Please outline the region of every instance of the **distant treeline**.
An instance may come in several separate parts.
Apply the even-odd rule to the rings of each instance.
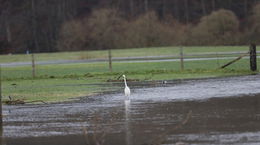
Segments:
[[[23,53],[27,51],[40,52],[68,51],[98,49],[108,49],[157,46],[182,45],[244,45],[250,43],[260,43],[260,7],[259,0],[0,0],[0,53]]]

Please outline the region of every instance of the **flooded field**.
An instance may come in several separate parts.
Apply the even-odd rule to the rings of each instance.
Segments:
[[[42,105],[4,106],[4,128],[5,144],[10,145],[83,145],[91,144],[126,145],[185,144],[260,144],[260,75],[254,75],[253,76],[233,77],[228,78],[174,81],[164,81],[156,84],[152,87],[143,83],[137,87],[138,84],[128,84],[132,92],[129,102],[125,101],[123,92],[86,98],[76,102]]]

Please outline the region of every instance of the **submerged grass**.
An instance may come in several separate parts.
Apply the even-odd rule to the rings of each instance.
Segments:
[[[18,99],[22,99],[29,101],[41,100],[47,102],[58,102],[100,93],[107,91],[112,91],[119,90],[120,87],[112,85],[112,84],[106,80],[116,80],[120,74],[126,74],[128,79],[143,81],[160,80],[186,79],[195,78],[217,77],[253,74],[253,72],[249,71],[249,59],[243,59],[238,62],[225,69],[216,69],[231,60],[224,60],[190,61],[185,62],[185,70],[180,70],[180,66],[179,62],[163,62],[123,63],[113,63],[113,72],[109,72],[108,65],[107,63],[70,64],[50,65],[44,65],[36,66],[36,71],[37,77],[33,79],[31,77],[31,69],[29,66],[15,67],[8,67],[2,68],[3,92],[4,100],[8,99],[8,96]]]
[[[16,99],[22,99],[28,101],[41,100],[47,102],[54,102],[68,100],[77,97],[92,95],[105,90],[110,89],[108,88],[103,88],[102,86],[94,85],[90,85],[91,81],[92,80],[83,82],[85,80],[83,79],[37,79],[35,80],[25,80],[9,81],[5,81],[4,83],[3,92],[4,96],[11,96]],[[3,98],[6,99],[8,98]]]

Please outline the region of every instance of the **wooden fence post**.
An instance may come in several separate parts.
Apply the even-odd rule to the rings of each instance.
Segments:
[[[35,62],[34,53],[31,53],[32,61],[32,78],[35,78]]]
[[[184,70],[184,60],[183,51],[183,47],[180,47],[180,60],[181,70]]]
[[[109,69],[111,73],[112,71],[112,58],[111,49],[108,50],[109,64]]]
[[[218,67],[220,67],[219,58],[218,52],[216,52],[217,62]]]
[[[256,48],[256,44],[252,44],[254,43],[250,44],[250,68],[252,71],[256,71],[257,69],[257,61]]]

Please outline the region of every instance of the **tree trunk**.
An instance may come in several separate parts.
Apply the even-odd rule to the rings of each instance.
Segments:
[[[212,6],[212,10],[215,11],[216,10],[215,1],[216,0],[211,0]]]
[[[166,8],[167,4],[166,0],[163,0],[162,9],[162,17],[165,18],[166,12]]]
[[[201,0],[201,4],[203,15],[204,16],[206,16],[206,12],[207,14],[206,9],[205,1],[203,0]]]
[[[244,0],[244,13],[245,17],[247,17],[248,7],[248,0]]]
[[[33,47],[32,49],[36,50],[33,52],[37,52],[39,51],[39,47],[37,33],[37,27],[36,16],[35,1],[36,0],[31,0],[31,4],[32,18],[32,35],[33,39],[32,37],[33,43]]]
[[[148,7],[149,9],[148,4],[148,0],[144,0],[144,4],[145,12],[148,12]]]
[[[178,0],[174,0],[174,14],[176,18],[176,19],[180,21],[179,8],[179,1]]]
[[[132,18],[134,15],[134,1],[133,0],[129,0],[130,6],[130,14]]]
[[[6,25],[6,37],[9,44],[11,44],[12,41],[12,35],[11,35],[10,24],[9,24],[9,21],[7,19],[5,25]],[[7,18],[8,19],[8,18]]]
[[[185,2],[185,14],[186,24],[190,23],[189,22],[189,5],[188,0],[183,1]]]

